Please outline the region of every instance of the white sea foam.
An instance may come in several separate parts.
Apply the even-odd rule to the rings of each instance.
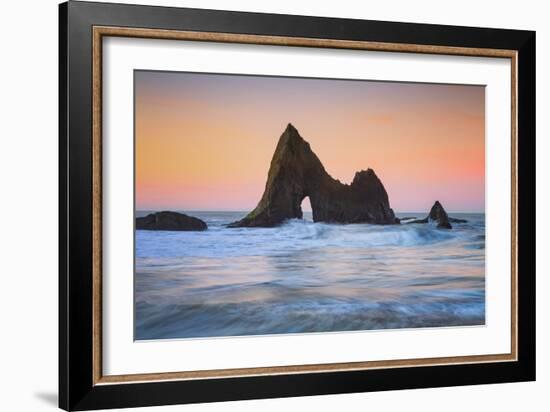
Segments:
[[[279,254],[289,250],[335,247],[358,248],[393,247],[413,247],[451,241],[467,241],[473,233],[462,230],[439,230],[430,224],[407,224],[387,226],[363,224],[344,225],[340,224],[315,223],[305,220],[293,219],[276,228],[226,228],[227,220],[219,219],[210,223],[209,230],[202,232],[184,232],[136,231],[137,257],[171,257],[194,256],[211,257]]]
[[[348,225],[317,223],[305,220],[291,220],[276,228],[227,228],[226,224],[241,218],[243,214],[228,212],[188,213],[206,220],[210,228],[203,232],[170,232],[136,231],[136,338],[143,339],[283,333],[431,326],[446,326],[483,323],[485,303],[484,260],[484,215],[456,216],[468,219],[467,223],[455,224],[453,230],[441,230],[430,224],[408,224],[385,226],[361,224]]]

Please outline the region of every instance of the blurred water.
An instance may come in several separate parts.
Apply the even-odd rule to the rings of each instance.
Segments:
[[[184,338],[315,332],[472,325],[482,325],[485,320],[485,223],[483,214],[450,214],[469,221],[462,224],[453,224],[453,231],[441,230],[430,224],[380,226],[364,224],[342,225],[311,222],[311,214],[306,212],[303,220],[292,220],[278,228],[228,228],[223,225],[243,217],[243,212],[185,212],[208,222],[209,230],[201,232],[136,231],[135,316],[135,339]]]

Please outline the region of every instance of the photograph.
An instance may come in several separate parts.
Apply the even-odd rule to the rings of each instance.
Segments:
[[[479,327],[485,325],[485,85],[395,82],[355,79],[288,77],[248,74],[134,70],[134,204],[135,224],[134,249],[134,340],[206,338],[446,327]]]

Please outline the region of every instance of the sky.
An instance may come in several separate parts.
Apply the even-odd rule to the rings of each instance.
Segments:
[[[484,212],[485,148],[485,86],[430,84],[352,80],[296,78],[147,71],[135,71],[136,208],[140,210],[212,210],[245,211],[254,209],[263,192],[271,158],[279,138],[288,123],[292,123],[319,158],[330,175],[344,183],[350,183],[356,171],[372,168],[385,186],[392,208],[397,212],[428,211],[436,199],[449,211]]]

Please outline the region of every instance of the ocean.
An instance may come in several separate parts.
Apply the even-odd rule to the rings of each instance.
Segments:
[[[449,213],[453,217],[467,219],[468,223],[453,223],[453,230],[441,230],[430,224],[407,224],[386,226],[363,224],[328,224],[311,222],[311,212],[304,212],[304,220],[291,220],[277,228],[228,228],[224,226],[243,217],[246,212],[205,212],[181,211],[206,221],[210,229],[201,232],[135,231],[135,340],[197,338],[255,335],[483,325],[485,320],[485,214]],[[425,217],[424,213],[398,213],[398,217]],[[142,211],[137,216],[148,214]]]

